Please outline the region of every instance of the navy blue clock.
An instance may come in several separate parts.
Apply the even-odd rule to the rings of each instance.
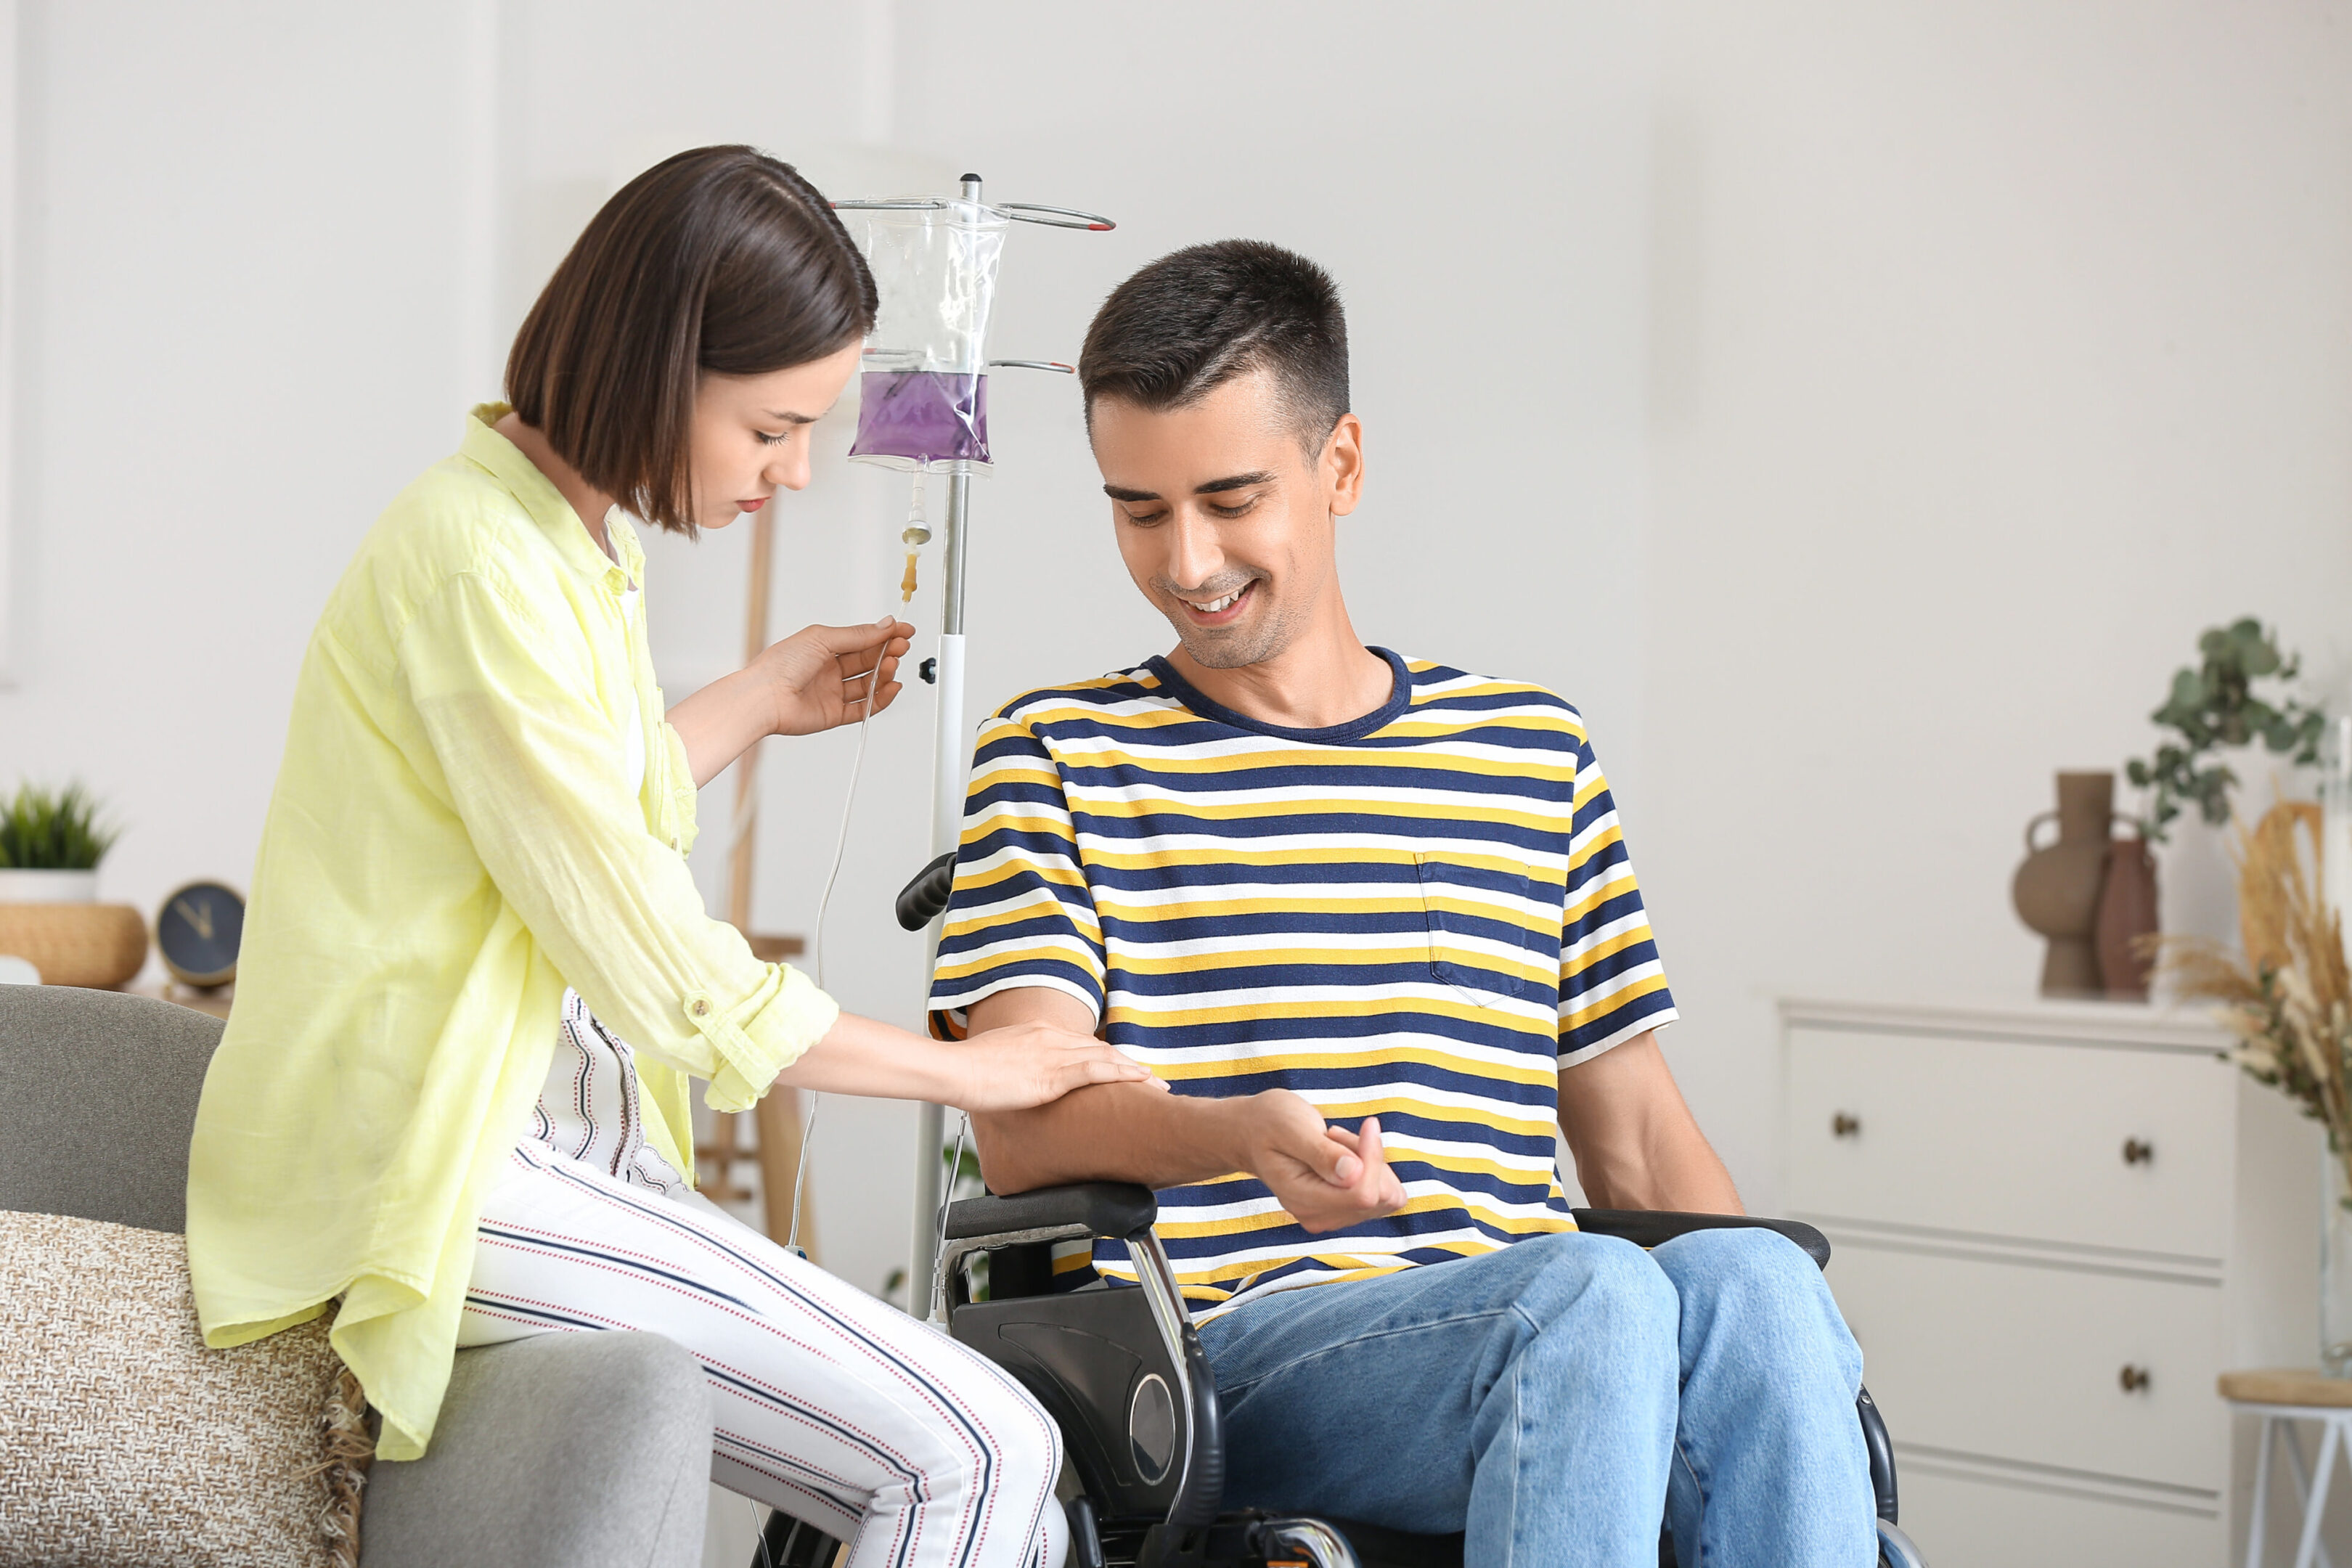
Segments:
[[[208,988],[229,984],[235,977],[246,906],[240,894],[222,884],[202,881],[186,885],[168,896],[156,919],[156,939],[159,956],[173,977],[186,985]]]

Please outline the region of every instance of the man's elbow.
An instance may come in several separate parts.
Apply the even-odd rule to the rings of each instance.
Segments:
[[[1037,1169],[1035,1161],[1025,1156],[1024,1150],[1028,1142],[994,1117],[978,1116],[971,1117],[974,1147],[982,1179],[990,1192],[1001,1195],[1011,1195],[1052,1184],[1050,1176]]]

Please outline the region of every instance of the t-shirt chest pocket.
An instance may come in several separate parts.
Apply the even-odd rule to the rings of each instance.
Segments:
[[[1528,895],[1528,878],[1525,870],[1510,871],[1457,862],[1417,851],[1414,859],[1427,929],[1431,973],[1434,980],[1475,996],[1519,997],[1528,990],[1519,967],[1525,963],[1529,936],[1520,916]]]

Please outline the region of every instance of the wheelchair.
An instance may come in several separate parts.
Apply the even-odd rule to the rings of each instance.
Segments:
[[[1157,1198],[1139,1184],[1089,1183],[948,1204],[931,1290],[931,1313],[958,1341],[1003,1367],[1038,1400],[1061,1430],[1076,1494],[1066,1499],[1072,1568],[1463,1568],[1463,1535],[1415,1536],[1360,1522],[1222,1509],[1226,1460],[1214,1378],[1157,1234]],[[1832,1249],[1818,1229],[1800,1222],[1713,1215],[1574,1209],[1580,1230],[1626,1238],[1648,1249],[1696,1228],[1765,1227],[1790,1238],[1825,1269]],[[1926,1568],[1916,1549],[1899,1527],[1895,1470],[1888,1431],[1865,1387],[1856,1400],[1875,1502],[1881,1568]],[[1124,1239],[1137,1265],[1139,1287],[1096,1282],[1072,1291],[1053,1289],[1051,1251],[1057,1241]],[[772,1515],[751,1568],[829,1568],[836,1543],[782,1512]],[[949,904],[956,855],[935,858],[898,893],[895,912],[903,930],[919,931]],[[983,1255],[990,1265],[987,1300],[972,1299],[968,1266]],[[1670,1534],[1661,1531],[1660,1568],[1677,1568]]]
[[[1349,1521],[1223,1510],[1224,1450],[1215,1383],[1166,1254],[1152,1229],[1158,1205],[1150,1189],[1123,1184],[1091,1183],[950,1204],[932,1290],[933,1313],[957,1340],[1005,1369],[1038,1400],[1062,1430],[1076,1495],[1067,1498],[1071,1568],[1464,1568],[1463,1535],[1417,1536]],[[1767,1227],[1789,1238],[1825,1268],[1831,1247],[1817,1229],[1799,1222],[1707,1215],[1575,1209],[1579,1229],[1653,1247],[1694,1229],[1722,1226]],[[1900,1528],[1892,1442],[1866,1388],[1856,1401],[1875,1501],[1881,1568],[1924,1568],[1924,1560]],[[1057,1241],[1123,1238],[1137,1264],[1139,1287],[1098,1282],[1066,1292],[1053,1289],[1051,1251]],[[834,1543],[782,1514],[773,1516],[753,1568],[825,1568]],[[987,1299],[973,1300],[968,1270],[978,1257],[989,1259]],[[1671,1536],[1661,1534],[1661,1568],[1676,1568]]]

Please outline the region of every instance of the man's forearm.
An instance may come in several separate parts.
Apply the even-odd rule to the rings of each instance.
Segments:
[[[1243,1135],[1244,1101],[1168,1094],[1143,1085],[1110,1084],[1084,1088],[1043,1107],[972,1118],[976,1147],[989,1188],[1003,1194],[1081,1181],[1127,1181],[1159,1189],[1216,1178],[1245,1168],[1249,1158]]]
[[[1385,1161],[1376,1119],[1366,1118],[1356,1131],[1332,1128],[1307,1100],[1283,1089],[1228,1099],[1178,1095],[1137,1083],[1091,1085],[1030,1110],[972,1116],[982,1174],[992,1190],[1005,1194],[1087,1180],[1129,1181],[1162,1190],[1244,1172],[1260,1179],[1307,1231],[1318,1234],[1396,1212],[1406,1201],[1402,1184]],[[1095,1021],[1087,1006],[1057,989],[1031,986],[1001,991],[971,1005],[967,1020],[976,1040],[1001,1027],[1048,1023],[1072,1033],[1087,1033]]]
[[[1735,1214],[1744,1212],[1731,1178],[1694,1120],[1652,1034],[1644,1034],[1560,1075],[1559,1121],[1572,1155],[1580,1185],[1594,1207]]]

